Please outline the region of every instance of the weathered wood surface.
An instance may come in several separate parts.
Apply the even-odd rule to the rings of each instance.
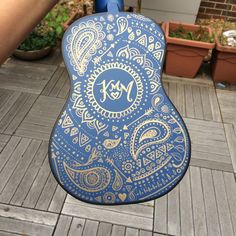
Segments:
[[[36,94],[40,94],[47,83],[56,70],[56,66],[50,65],[28,64],[25,65],[12,63],[6,63],[8,64],[2,66],[0,72],[0,88],[13,90],[15,91],[32,93]]]
[[[217,95],[220,106],[221,114],[222,114],[223,122],[227,123],[236,124],[236,91],[219,90],[218,88],[217,93]]]
[[[53,125],[65,102],[69,92],[70,84],[67,72],[57,51],[48,58],[31,63],[11,60],[0,69],[0,236],[27,235],[112,236],[155,236],[166,235],[175,236],[236,235],[236,185],[235,181],[236,167],[236,91],[215,90],[212,80],[200,78],[191,80],[164,75],[163,81],[166,91],[179,111],[183,116],[189,131],[192,143],[192,153],[191,166],[180,184],[167,195],[154,201],[134,205],[113,207],[90,205],[76,200],[65,192],[56,182],[50,171],[47,153],[48,141]]]
[[[58,116],[65,102],[65,100],[63,99],[45,96],[40,96],[35,103],[25,118],[17,129],[15,133],[18,136],[28,137],[31,138],[45,140],[49,140],[50,135],[53,127]]]

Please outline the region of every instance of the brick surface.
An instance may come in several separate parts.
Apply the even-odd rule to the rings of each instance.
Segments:
[[[236,21],[236,0],[202,0],[200,5],[197,17],[197,21],[199,19],[226,19],[232,21]]]

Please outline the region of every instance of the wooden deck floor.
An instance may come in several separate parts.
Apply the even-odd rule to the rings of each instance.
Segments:
[[[188,236],[216,236],[220,235],[231,236],[236,235],[236,184],[235,180],[236,168],[236,91],[216,90],[213,83],[209,80],[200,78],[194,80],[164,76],[163,81],[168,94],[182,115],[189,130],[192,142],[192,154],[191,165],[183,180],[176,188],[167,195],[155,201],[136,205],[109,207],[96,206],[83,203],[66,194],[56,182],[50,171],[47,156],[47,151],[49,136],[53,125],[68,96],[69,88],[68,75],[57,50],[53,55],[44,60],[31,63],[12,59],[0,69],[0,236],[21,235],[36,235],[45,236],[50,235],[63,236],[67,235],[84,236],[155,236],[166,235],[175,236],[179,235]]]

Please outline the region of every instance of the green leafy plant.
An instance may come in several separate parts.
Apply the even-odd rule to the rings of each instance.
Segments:
[[[62,37],[64,32],[63,23],[67,21],[69,17],[70,11],[70,9],[63,5],[59,4],[55,6],[35,28],[28,36],[19,46],[18,49],[22,50],[27,51],[39,50],[46,47],[52,47],[56,45],[57,40],[61,38]]]
[[[43,22],[42,22],[37,26],[35,28],[23,42],[19,45],[18,49],[21,50],[26,51],[30,51],[39,50],[48,47],[52,47],[56,45],[57,39],[57,35],[55,31],[51,29],[48,25]]]
[[[65,6],[58,4],[48,13],[44,19],[44,20],[48,26],[52,28],[56,33],[58,38],[61,38],[63,35],[64,31],[63,27],[63,23],[67,21],[69,18],[70,13],[70,9]]]
[[[221,45],[224,46],[228,46],[227,38],[223,36],[223,32],[230,30],[236,30],[236,22],[227,21],[222,19],[212,19],[208,20],[209,19],[205,20],[200,20],[199,23],[200,24],[204,26],[208,26],[210,27],[215,38],[218,38]]]
[[[206,42],[214,42],[214,38],[211,36],[206,28],[200,26],[200,28],[199,29],[195,31],[191,31],[185,30],[183,26],[181,25],[176,29],[171,29],[169,35],[170,37],[186,39],[186,40],[190,40]]]

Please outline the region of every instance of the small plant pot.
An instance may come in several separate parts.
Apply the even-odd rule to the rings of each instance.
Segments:
[[[51,51],[52,49],[51,47],[48,47],[38,50],[31,51],[27,51],[16,49],[14,53],[12,54],[16,57],[23,60],[29,60],[27,61],[36,60],[46,57]]]
[[[210,43],[198,41],[170,37],[169,34],[170,30],[176,30],[180,25],[187,31],[197,31],[201,26],[188,24],[183,24],[171,22],[166,22],[168,23],[164,23],[162,27],[165,32],[166,39],[167,43],[167,49],[165,69],[165,73],[170,75],[177,76],[181,77],[194,78],[198,72],[201,65],[204,59],[208,54],[210,49],[212,49],[215,47],[215,43]],[[210,28],[206,27],[206,28],[211,36],[211,32]]]
[[[213,52],[212,67],[212,75],[214,82],[218,83],[219,82],[224,82],[232,84],[236,84],[236,47],[222,46],[218,40],[216,40],[216,48]]]

